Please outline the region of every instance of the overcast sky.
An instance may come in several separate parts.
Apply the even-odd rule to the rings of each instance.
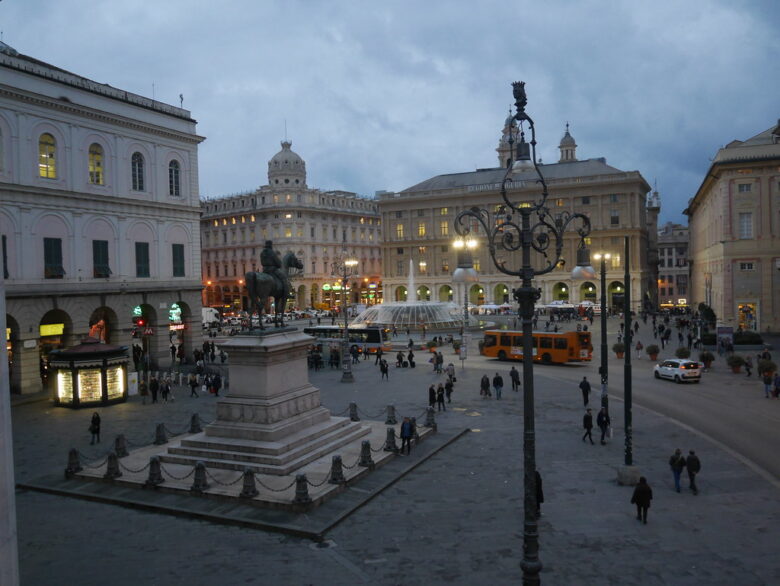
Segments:
[[[278,151],[285,132],[307,164],[308,186],[372,194],[377,190],[401,190],[435,175],[498,165],[495,150],[512,97],[510,82],[524,79],[529,101],[527,109],[536,122],[539,154],[546,163],[558,161],[558,145],[568,120],[581,158],[606,157],[608,163],[623,170],[639,170],[651,185],[657,181],[662,203],[661,219],[684,222],[683,209],[698,187],[717,149],[733,139],[746,139],[774,125],[780,114],[780,3],[773,0],[678,1],[515,0],[375,2],[361,1],[161,0],[1,0],[0,17],[4,41],[23,53],[100,82],[152,97],[178,106],[180,92],[198,124],[198,133],[207,137],[199,152],[201,195],[216,196],[250,190],[267,183],[267,161]]]

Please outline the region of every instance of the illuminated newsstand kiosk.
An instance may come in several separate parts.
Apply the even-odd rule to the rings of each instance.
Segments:
[[[80,345],[68,349],[52,351],[49,355],[49,367],[56,380],[56,388],[55,403],[59,406],[74,408],[101,406],[127,401],[127,376],[128,348],[124,346],[114,346],[101,343],[98,339],[88,337],[83,339]]]

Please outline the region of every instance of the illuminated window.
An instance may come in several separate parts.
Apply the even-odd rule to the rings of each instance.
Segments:
[[[440,235],[443,236],[448,236],[449,232],[449,222],[445,220],[440,222]]]
[[[481,269],[480,260],[478,259],[474,259],[473,262],[473,267],[475,270],[480,271]]]
[[[615,269],[620,268],[621,264],[620,262],[621,258],[621,255],[617,254],[613,254],[611,257],[611,268]]]
[[[444,207],[440,208],[440,215],[448,215],[448,209],[447,207]]]
[[[302,227],[298,227],[296,231],[296,234],[298,238],[302,238],[303,236],[303,229]]]
[[[233,217],[231,219],[231,224],[234,225],[236,224],[236,219],[237,218]]]
[[[563,198],[559,198],[555,200],[555,203],[556,207],[562,207],[566,204],[565,203]]]
[[[174,160],[169,163],[168,171],[169,177],[169,196],[179,197],[181,192],[180,187],[180,165],[178,161]]]
[[[222,221],[222,225],[227,225],[227,218],[223,218]]]
[[[449,271],[449,266],[448,259],[446,258],[442,258],[441,263],[441,269],[442,273],[448,273]]]
[[[241,223],[245,223],[246,221],[246,220],[245,216],[241,216]]]
[[[425,222],[419,222],[418,225],[418,236],[425,236],[426,232],[426,226]]]
[[[56,179],[56,145],[54,137],[50,134],[46,133],[40,136],[39,141],[39,176],[43,178],[52,179]]]
[[[284,217],[286,218],[284,219],[292,219],[292,214],[290,213],[286,213]]]
[[[396,237],[399,238],[403,238],[404,236],[404,225],[402,224],[397,224],[396,227]]]
[[[365,223],[365,218],[363,217],[361,217],[359,221],[361,225]]]
[[[418,247],[418,252],[420,255],[424,255],[426,252],[426,248],[425,246],[422,246]]]
[[[289,227],[285,227],[284,232],[285,239],[286,238],[291,238],[292,236],[292,229]]]
[[[103,149],[98,143],[94,143],[89,146],[88,158],[89,183],[95,185],[104,185],[103,162]]]
[[[213,222],[214,227],[215,226],[218,226],[219,224],[218,220],[216,218]]]
[[[273,203],[279,203],[279,197],[278,195],[274,195],[273,198]]]
[[[144,158],[142,154],[138,152],[134,152],[131,158],[131,167],[132,189],[135,191],[144,191],[145,175],[144,162]]]
[[[592,242],[592,238],[590,237],[585,237],[584,240],[584,244],[587,246],[591,246]]]

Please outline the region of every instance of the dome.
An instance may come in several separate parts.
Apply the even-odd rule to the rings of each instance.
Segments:
[[[568,127],[560,143],[560,147],[576,147],[576,143],[574,139],[569,132]]]
[[[291,150],[291,141],[281,141],[282,150],[273,156],[268,163],[268,180],[271,187],[281,186],[293,187],[295,186],[304,187],[306,182],[306,177],[305,162],[298,154]]]

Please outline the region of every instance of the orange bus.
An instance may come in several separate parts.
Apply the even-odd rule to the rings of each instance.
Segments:
[[[533,332],[533,353],[534,361],[547,364],[558,363],[592,361],[592,355],[591,332],[583,332],[571,331],[558,333],[546,332]],[[523,358],[523,335],[522,331],[498,330],[487,330],[484,335],[484,355],[502,360]]]

